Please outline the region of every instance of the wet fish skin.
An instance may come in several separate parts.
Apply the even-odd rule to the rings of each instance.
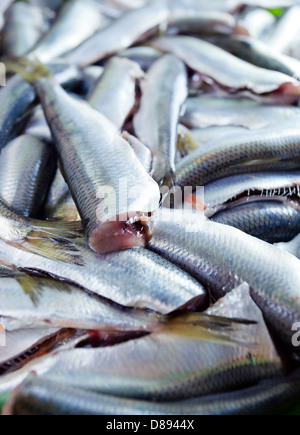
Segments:
[[[259,197],[263,200],[280,200],[284,203],[292,196],[299,196],[300,175],[299,171],[264,173],[249,174],[245,174],[227,177],[208,184],[205,188],[205,203],[207,207],[205,214],[209,217],[220,211],[226,210],[237,197],[243,197],[246,201],[254,195]]]
[[[149,148],[147,147],[134,136],[125,131],[122,132],[122,137],[128,142],[134,151],[136,155],[141,162],[146,171],[150,174],[152,170],[152,154]]]
[[[4,48],[3,48],[5,56],[9,58],[24,56],[37,42],[46,29],[44,18],[41,9],[25,3],[14,3],[9,9],[6,14],[6,21],[3,30]]]
[[[198,149],[201,145],[201,147],[207,146],[207,149],[209,149],[210,143],[214,143],[216,140],[221,139],[227,136],[233,136],[237,134],[242,135],[248,130],[243,127],[227,126],[221,127],[223,126],[212,126],[210,127],[189,130],[191,135],[198,145]],[[195,150],[189,150],[188,154],[193,151]]]
[[[262,8],[247,8],[238,18],[238,23],[244,27],[242,28],[246,28],[252,38],[260,39],[270,28],[276,21],[276,19],[272,13]]]
[[[152,231],[153,235],[148,247],[186,270],[201,281],[202,269],[210,265],[210,270],[216,268],[223,270],[223,275],[232,276],[238,281],[247,282],[253,290],[252,296],[264,303],[263,310],[265,317],[269,319],[279,336],[286,344],[291,345],[292,335],[292,325],[298,322],[300,317],[299,294],[299,260],[275,247],[231,227],[206,220],[198,213],[166,210],[161,221],[156,221]],[[211,291],[213,299],[218,300],[220,296],[219,289],[212,287]]]
[[[269,101],[272,101],[272,93],[279,90],[281,95],[274,94],[275,102],[289,103],[294,102],[299,98],[300,88],[299,82],[295,79],[275,71],[271,71],[256,67],[205,41],[187,36],[176,36],[174,37],[161,37],[151,42],[151,46],[165,52],[170,52],[178,57],[182,60],[192,69],[212,79],[217,83],[222,86],[229,89],[240,89],[247,90],[254,94],[269,94]]]
[[[105,26],[108,21],[98,10],[94,3],[86,0],[71,0],[66,3],[58,15],[56,21],[45,35],[27,56],[38,58],[41,62],[48,63],[60,57],[71,50],[94,34],[100,28]]]
[[[287,127],[280,132],[275,132],[271,128],[258,131],[253,131],[247,132],[241,137],[228,137],[215,142],[208,151],[200,149],[182,159],[177,166],[176,170],[177,182],[178,186],[191,186],[195,188],[198,186],[204,186],[211,182],[229,175],[235,175],[243,173],[260,172],[271,169],[283,171],[292,168],[299,169],[299,153],[300,151],[298,130],[294,127],[289,128]]]
[[[290,253],[299,259],[300,259],[300,236],[298,235],[295,239],[288,243],[279,243],[275,245],[280,249],[281,249]]]
[[[14,75],[7,83],[6,87],[2,88],[0,92],[1,103],[0,112],[0,150],[11,140],[21,133],[31,115],[30,110],[34,106],[36,97],[34,89],[22,78],[18,75]],[[81,73],[75,66],[55,65],[49,67],[52,72],[60,83],[65,86],[71,88],[79,83],[81,79]]]
[[[142,142],[152,151],[153,157],[153,177],[159,184],[170,183],[174,178],[178,120],[180,115],[181,109],[188,95],[187,82],[187,74],[183,63],[175,57],[171,55],[166,55],[153,64],[147,75],[145,80],[142,84],[142,96],[140,109],[134,118],[134,128],[137,135]]]
[[[266,379],[281,374],[282,365],[263,320],[261,312],[250,298],[248,286],[244,286],[228,296],[218,305],[208,311],[212,315],[226,312],[232,318],[247,316],[258,323],[251,326],[244,326],[243,330],[235,331],[230,328],[230,334],[237,339],[243,337],[252,344],[236,344],[232,346],[187,338],[171,332],[150,335],[136,340],[131,340],[117,346],[95,349],[76,349],[54,356],[49,363],[45,360],[36,361],[37,372],[49,380],[58,381],[63,384],[112,395],[145,400],[164,401],[174,401],[227,391],[255,384],[261,379]],[[235,305],[232,310],[232,301]],[[80,367],[77,361],[81,361]]]
[[[28,135],[22,135],[11,142],[2,150],[0,158],[0,197],[17,213],[25,217],[38,217],[40,211],[45,201],[55,170],[55,151],[50,142]]]
[[[91,292],[97,294],[123,306],[141,308],[147,308],[165,314],[169,313],[182,306],[190,303],[190,310],[203,309],[207,304],[207,293],[201,285],[181,270],[160,257],[142,248],[137,248],[109,254],[102,256],[89,249],[85,241],[74,241],[78,257],[84,259],[84,267],[80,264],[61,262],[41,257],[12,247],[0,241],[0,258],[3,263],[13,265],[25,271],[32,272],[52,277],[61,281],[81,286]],[[124,283],[121,287],[120,282]]]
[[[289,242],[300,233],[300,211],[291,206],[270,200],[268,201],[261,201],[242,204],[224,211],[218,213],[211,218],[212,221],[232,226],[248,234],[270,243]]]
[[[59,157],[63,175],[66,180],[86,229],[90,247],[97,252],[104,253],[136,246],[143,246],[148,235],[147,218],[143,218],[144,214],[153,213],[158,207],[160,196],[159,187],[145,170],[128,143],[120,136],[118,131],[108,119],[85,103],[76,100],[70,96],[56,83],[50,78],[45,77],[36,81],[35,86],[44,110],[47,121],[52,133]],[[126,201],[121,201],[122,188],[125,178],[127,185]],[[104,201],[108,185],[110,189],[109,203]],[[110,194],[113,187],[113,196]]]
[[[286,378],[270,381],[254,387],[233,393],[227,393],[195,399],[170,403],[158,403],[146,401],[127,399],[90,392],[80,389],[69,387],[50,381],[30,375],[17,394],[13,395],[4,410],[3,415],[123,415],[212,415],[253,415],[280,414],[286,407],[282,404],[288,404],[292,407],[297,405],[300,396],[299,373]]]
[[[163,2],[155,0],[141,8],[128,11],[118,19],[102,30],[98,32],[84,43],[70,53],[67,58],[68,62],[81,66],[87,66],[129,47],[139,40],[150,31],[167,22],[169,13]]]
[[[147,46],[137,46],[133,47],[123,50],[117,54],[119,55],[117,56],[126,58],[139,64],[143,71],[147,71],[152,65],[156,61],[163,55],[162,52],[151,47]]]
[[[189,128],[203,128],[221,126],[226,127],[230,126],[241,127],[251,129],[258,129],[267,128],[275,124],[277,125],[292,121],[294,117],[298,117],[300,113],[299,109],[295,107],[284,106],[264,105],[252,100],[245,98],[238,99],[207,97],[189,98],[186,103],[186,107],[185,112],[181,118],[181,122]]]
[[[105,68],[104,72],[99,81],[89,96],[88,101],[92,107],[104,115],[115,125],[117,129],[121,130],[125,122],[130,115],[136,103],[136,91],[137,81],[145,75],[137,64],[129,60],[115,57],[110,60]]]
[[[214,41],[220,46],[240,58],[262,68],[270,70],[277,71],[295,78],[300,77],[300,62],[296,59],[282,54],[260,41],[246,36],[234,36],[229,38],[214,38]]]

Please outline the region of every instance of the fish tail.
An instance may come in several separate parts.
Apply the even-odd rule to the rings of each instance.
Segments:
[[[252,341],[247,332],[249,326],[256,325],[256,322],[244,319],[230,318],[209,315],[201,313],[184,313],[186,314],[175,315],[171,314],[162,317],[160,322],[155,332],[176,334],[187,338],[233,346],[238,345],[249,347],[255,346],[256,343]]]
[[[69,222],[65,223],[49,222],[40,222],[37,224],[32,226],[31,230],[19,244],[17,247],[31,253],[45,257],[50,259],[83,266],[84,262],[74,241],[75,239],[82,238],[84,235],[81,222]]]
[[[22,76],[28,83],[33,84],[39,79],[47,77],[48,78],[52,77],[52,75],[47,67],[35,57],[35,58],[31,59],[27,58],[20,58],[3,61],[7,70],[18,74]]]

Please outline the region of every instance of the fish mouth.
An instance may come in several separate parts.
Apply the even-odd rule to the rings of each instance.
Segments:
[[[149,213],[144,213],[140,212],[135,214],[123,215],[118,215],[114,221],[109,221],[99,224],[91,233],[89,239],[89,245],[92,250],[100,254],[104,254],[136,247],[145,247],[152,235],[149,227],[150,219]]]

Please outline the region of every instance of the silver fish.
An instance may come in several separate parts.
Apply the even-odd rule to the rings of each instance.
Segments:
[[[123,50],[118,53],[118,56],[127,58],[139,64],[142,69],[146,71],[152,66],[152,64],[156,61],[163,55],[162,52],[151,47],[145,46],[136,46],[138,47],[133,47]]]
[[[205,416],[212,415],[218,416],[223,415],[264,415],[269,414],[278,415],[286,411],[286,403],[291,407],[299,404],[300,392],[299,370],[289,376],[263,382],[256,386],[238,391],[182,401],[160,403],[122,398],[110,395],[105,395],[72,387],[68,387],[59,383],[51,381],[31,375],[27,378],[22,387],[17,390],[16,394],[12,394],[3,411],[3,415],[110,415],[114,416],[119,415],[153,416],[180,415],[186,416],[201,415]]]
[[[96,34],[71,52],[67,57],[67,62],[82,66],[86,66],[94,63],[132,45],[139,40],[144,38],[149,32],[155,30],[158,26],[167,22],[169,11],[161,1],[155,0],[141,8],[128,11],[118,19]]]
[[[10,142],[2,151],[0,157],[0,197],[17,213],[25,217],[37,217],[45,201],[55,170],[55,151],[49,142],[40,139],[30,135],[23,135]]]
[[[261,173],[253,174],[246,174],[228,177],[216,181],[209,184],[205,187],[205,203],[207,207],[206,214],[209,217],[218,212],[224,210],[237,199],[244,198],[249,199],[253,196],[262,200],[275,200],[284,202],[290,197],[294,196],[299,197],[300,189],[300,172],[292,172]]]
[[[145,170],[128,143],[120,136],[118,131],[110,121],[86,103],[75,99],[67,94],[50,76],[36,80],[35,87],[40,99],[57,148],[63,173],[84,223],[88,237],[90,247],[95,251],[104,253],[136,246],[144,246],[148,235],[148,214],[152,214],[159,206],[160,194],[158,186]],[[124,179],[128,192],[124,194]]]
[[[128,341],[117,346],[95,349],[75,349],[35,361],[28,369],[34,370],[45,379],[58,382],[66,386],[80,387],[86,390],[129,398],[156,401],[175,401],[234,390],[256,384],[259,380],[271,378],[281,373],[282,365],[268,332],[261,313],[250,297],[247,285],[229,295],[219,304],[209,310],[210,315],[218,316],[219,312],[230,314],[233,318],[246,317],[258,323],[237,328],[230,328],[233,340],[246,340],[243,344],[236,343],[231,346],[193,338],[193,326],[189,325],[191,337],[182,337],[176,333],[176,325],[173,331],[155,334],[135,340]],[[226,326],[224,322],[223,332],[226,336]],[[247,346],[246,341],[252,343]]]
[[[38,256],[31,253],[17,249],[3,242],[0,242],[0,257],[3,264],[9,264],[25,270],[41,273],[69,283],[73,283],[123,306],[141,308],[148,308],[164,314],[173,311],[182,306],[189,307],[194,310],[207,304],[207,294],[203,287],[184,272],[159,256],[143,248],[136,248],[109,254],[104,256],[92,252],[84,241],[73,241],[73,249],[74,261],[58,261],[49,258],[51,251],[47,251],[48,258]],[[63,245],[54,255],[65,255]],[[84,261],[84,265],[75,263],[80,261]]]
[[[0,9],[0,30],[1,30],[5,20],[4,19],[4,15],[6,11],[14,1],[15,0],[4,0],[1,2]]]
[[[300,85],[297,80],[279,72],[267,70],[255,66],[248,63],[205,41],[186,36],[175,36],[173,37],[162,37],[151,42],[151,46],[166,52],[170,52],[182,59],[189,67],[203,75],[212,79],[217,83],[222,86],[229,89],[240,89],[247,90],[254,94],[269,94],[269,99],[277,102],[288,103],[292,103],[299,99],[300,91]]]
[[[211,182],[226,176],[235,175],[244,173],[261,172],[272,170],[282,170],[299,169],[299,155],[300,151],[299,142],[299,132],[297,127],[291,123],[292,127],[287,127],[278,132],[271,128],[245,132],[243,136],[237,135],[219,140],[195,151],[184,158],[178,164],[176,169],[177,183],[180,187],[191,186],[195,189],[199,186],[204,186]]]
[[[153,230],[153,236],[149,244],[150,249],[171,261],[198,278],[202,283],[206,279],[208,271],[221,270],[223,274],[248,283],[253,290],[252,296],[262,309],[266,317],[279,336],[287,345],[291,346],[293,324],[299,322],[300,314],[299,280],[300,266],[299,260],[271,245],[248,235],[232,227],[205,220],[201,214],[181,210],[175,211],[168,210],[163,212],[162,217],[156,221]],[[220,294],[213,285],[211,289],[213,298],[219,299]]]
[[[182,62],[173,56],[169,55],[163,57],[153,64],[147,75],[145,80],[142,84],[142,96],[140,109],[134,118],[134,125],[135,131],[140,140],[152,150],[153,158],[153,177],[159,184],[170,183],[174,178],[178,120],[180,115],[181,109],[188,95],[186,70]]]
[[[233,126],[244,127],[250,129],[259,129],[266,128],[274,124],[280,124],[288,121],[292,121],[294,117],[298,117],[300,113],[300,109],[295,107],[283,106],[263,105],[258,102],[246,98],[236,99],[209,97],[208,95],[196,98],[188,98],[186,105],[186,110],[180,121],[190,128],[204,128],[214,126]]]
[[[116,57],[113,57],[108,63],[105,68],[104,72],[99,81],[88,97],[88,101],[92,107],[104,115],[120,130],[123,126],[125,122],[132,112],[136,102],[136,90],[137,80],[142,78],[144,75],[138,64],[128,60]]]
[[[271,27],[273,25],[276,23],[276,19],[272,13],[262,8],[247,8],[238,18],[238,23],[242,25],[248,32],[252,38],[260,39]]]
[[[189,130],[191,135],[198,145],[198,149],[201,145],[201,147],[207,146],[207,149],[209,149],[210,144],[214,143],[216,140],[221,139],[228,136],[233,136],[238,134],[243,135],[247,129],[243,127],[233,126],[212,126],[210,127]],[[185,154],[188,154],[196,149],[191,149]]]
[[[3,30],[3,50],[6,57],[20,57],[26,54],[37,42],[46,29],[46,27],[41,9],[25,3],[14,3],[8,11],[6,15],[6,21]]]
[[[67,2],[62,10],[59,14],[54,24],[37,45],[28,55],[33,58],[37,57],[42,62],[48,63],[58,58],[74,48],[94,34],[98,30],[106,25],[108,21],[97,9],[94,3],[89,0],[72,0]]]
[[[136,155],[141,162],[147,173],[151,173],[152,169],[152,154],[149,148],[147,147],[134,136],[125,131],[123,133],[122,131],[122,136],[130,145],[134,151]]]

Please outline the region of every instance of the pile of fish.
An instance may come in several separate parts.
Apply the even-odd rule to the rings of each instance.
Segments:
[[[6,86],[0,88],[0,404],[4,415],[88,415],[197,415],[282,413],[300,404],[300,107],[300,1],[284,0],[0,0],[1,60],[6,69]]]

